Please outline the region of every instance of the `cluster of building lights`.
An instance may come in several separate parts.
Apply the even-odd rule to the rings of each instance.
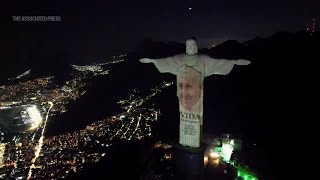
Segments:
[[[314,32],[318,30],[317,27],[318,29],[315,17],[314,19],[313,19],[311,24],[308,24],[306,30],[311,34],[309,35],[313,35]]]

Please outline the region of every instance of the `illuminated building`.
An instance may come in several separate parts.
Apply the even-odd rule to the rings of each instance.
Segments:
[[[4,108],[0,108],[0,126],[6,130],[10,131],[11,132],[24,132],[35,129],[42,123],[42,117],[40,112],[36,105],[26,105],[24,106],[20,106]]]

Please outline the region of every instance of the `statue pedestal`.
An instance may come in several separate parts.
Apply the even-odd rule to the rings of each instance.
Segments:
[[[175,151],[176,169],[176,173],[177,177],[185,179],[199,179],[203,176],[204,168],[204,158],[205,146],[200,146],[202,147],[196,148],[186,147],[176,143],[175,147]]]

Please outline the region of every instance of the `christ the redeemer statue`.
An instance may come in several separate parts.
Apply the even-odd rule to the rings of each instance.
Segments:
[[[250,61],[242,59],[237,60],[215,59],[205,55],[198,55],[198,51],[197,44],[195,39],[188,39],[186,42],[186,54],[181,54],[170,57],[157,59],[142,58],[139,62],[146,63],[153,63],[159,71],[161,73],[170,73],[176,75],[177,79],[177,95],[179,100],[180,120],[180,124],[179,143],[184,146],[196,147],[200,147],[201,130],[203,121],[203,82],[205,77],[216,74],[219,75],[228,75],[234,66],[235,65],[246,65],[250,64]]]

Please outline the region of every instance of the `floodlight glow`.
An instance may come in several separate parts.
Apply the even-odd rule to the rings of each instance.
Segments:
[[[212,161],[213,163],[213,165],[218,166],[220,161],[219,159],[216,159]]]
[[[208,162],[208,157],[206,156],[204,156],[204,164],[207,164]]]
[[[219,158],[219,154],[216,152],[211,152],[210,155],[212,158]]]
[[[31,128],[29,129],[34,129],[38,127],[42,122],[42,117],[39,110],[38,110],[36,106],[32,105],[34,106],[27,107],[26,110],[26,111],[30,118],[30,121],[32,122],[31,124]]]
[[[231,139],[230,142],[231,146],[232,145],[236,144],[234,143],[234,139]]]
[[[233,151],[233,145],[229,144],[223,144],[222,147],[222,156],[224,160],[224,161],[229,162]]]
[[[222,150],[222,148],[220,147],[215,147],[214,150],[216,152],[221,152]]]
[[[246,180],[258,180],[258,178],[257,178],[252,174],[247,171],[243,170],[239,170],[238,168],[238,173],[237,173],[239,178],[240,177],[241,177]]]

